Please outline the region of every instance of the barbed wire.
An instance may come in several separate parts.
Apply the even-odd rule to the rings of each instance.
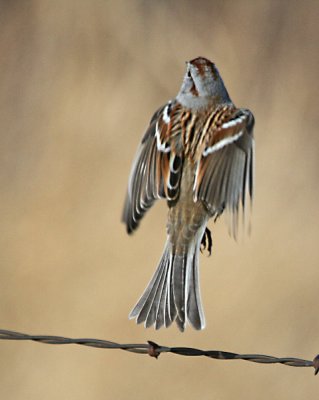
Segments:
[[[315,357],[313,361],[289,357],[279,358],[271,356],[259,354],[239,354],[231,352],[216,350],[203,350],[195,348],[185,347],[172,347],[162,346],[150,341],[146,344],[121,344],[105,340],[88,338],[68,338],[60,336],[38,335],[31,335],[18,332],[0,329],[0,340],[29,340],[47,344],[61,345],[66,344],[74,344],[98,348],[109,349],[119,349],[140,354],[146,354],[152,357],[158,358],[161,353],[171,353],[182,356],[201,356],[221,360],[242,360],[264,364],[281,364],[294,367],[311,367],[315,368],[315,376],[319,371],[319,354]]]

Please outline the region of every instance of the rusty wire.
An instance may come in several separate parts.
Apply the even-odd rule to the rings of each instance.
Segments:
[[[316,356],[313,361],[296,358],[287,357],[281,358],[259,354],[240,354],[217,350],[203,350],[187,347],[172,347],[162,346],[150,341],[146,344],[121,344],[105,340],[86,338],[68,338],[59,336],[39,335],[32,335],[6,330],[0,330],[0,340],[29,340],[47,344],[53,344],[57,345],[68,344],[74,344],[98,348],[111,349],[119,349],[140,354],[147,354],[152,357],[158,358],[161,353],[171,353],[183,356],[202,356],[220,360],[243,360],[257,363],[268,364],[275,364],[279,363],[285,365],[295,367],[311,367],[315,368],[315,376],[319,371],[319,355]]]

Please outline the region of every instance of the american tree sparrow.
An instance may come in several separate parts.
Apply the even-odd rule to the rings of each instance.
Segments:
[[[199,254],[202,243],[205,247],[207,238],[210,251],[211,245],[210,231],[206,228],[209,218],[217,218],[225,209],[231,216],[231,232],[236,235],[240,207],[244,210],[247,196],[252,198],[253,186],[253,159],[254,143],[253,134],[254,118],[252,113],[246,109],[236,108],[231,100],[216,66],[207,59],[200,57],[188,62],[186,71],[181,88],[176,98],[170,101],[156,111],[138,149],[131,171],[123,214],[123,221],[126,225],[128,234],[137,228],[142,217],[157,199],[166,199],[168,205],[167,240],[162,257],[154,275],[137,304],[130,313],[130,318],[136,318],[138,324],[144,322],[146,328],[154,324],[157,330],[162,326],[169,327],[174,320],[182,332],[187,322],[197,329],[202,329],[206,326],[201,301],[199,282]]]

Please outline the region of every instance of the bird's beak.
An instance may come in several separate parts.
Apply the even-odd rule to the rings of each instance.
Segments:
[[[186,70],[187,77],[193,80],[191,73],[191,66],[189,62],[186,62],[187,69]]]

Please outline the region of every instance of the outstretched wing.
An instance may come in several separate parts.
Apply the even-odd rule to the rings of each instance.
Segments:
[[[173,200],[177,197],[182,166],[182,159],[172,151],[169,140],[170,120],[169,113],[171,106],[169,102],[168,104],[160,108],[154,115],[138,149],[131,171],[123,213],[122,220],[126,225],[128,233],[132,233],[138,226],[140,221],[145,213],[153,204],[155,200],[165,198],[168,200]]]
[[[238,226],[238,215],[240,203],[244,211],[247,194],[252,199],[253,191],[253,181],[254,147],[253,131],[254,119],[253,114],[247,109],[226,108],[217,113],[206,143],[200,162],[199,161],[194,187],[194,198],[203,201],[212,216],[219,216],[224,210],[229,211],[231,216],[230,227],[231,234],[236,237]]]

